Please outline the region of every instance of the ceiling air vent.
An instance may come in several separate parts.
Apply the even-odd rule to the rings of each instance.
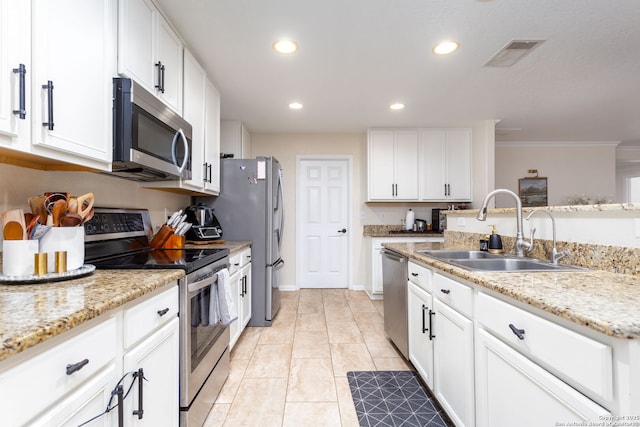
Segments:
[[[512,40],[502,49],[491,58],[484,66],[499,67],[509,67],[513,65],[545,41],[543,40]]]

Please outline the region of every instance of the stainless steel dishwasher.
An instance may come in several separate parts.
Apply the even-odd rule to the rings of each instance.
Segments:
[[[407,317],[408,279],[407,258],[389,250],[383,248],[382,253],[384,324],[386,333],[401,353],[408,359],[408,321]]]

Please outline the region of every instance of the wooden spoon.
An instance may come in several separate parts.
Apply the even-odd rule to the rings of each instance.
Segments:
[[[67,213],[67,214],[63,216],[60,220],[60,226],[65,227],[69,227],[78,226],[81,224],[83,219],[80,215],[71,213]]]
[[[94,210],[95,209],[91,208],[84,218],[82,220],[82,224],[83,224],[89,221],[93,218],[94,214]]]
[[[4,228],[3,233],[4,240],[22,240],[24,233],[24,229],[20,223],[15,221],[10,221],[5,224]]]
[[[67,212],[67,204],[66,200],[60,199],[56,201],[52,205],[51,211],[53,218],[53,226],[60,227],[60,222]]]
[[[78,206],[77,208],[77,212],[83,219],[93,207],[94,203],[94,194],[90,192],[83,195],[77,197],[77,202]]]

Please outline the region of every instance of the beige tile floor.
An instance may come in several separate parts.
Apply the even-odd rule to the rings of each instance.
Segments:
[[[281,308],[270,328],[247,327],[231,353],[230,374],[205,423],[205,427],[270,426],[285,427],[300,426],[359,427],[345,373],[354,370],[407,370],[411,369],[384,334],[382,301],[371,301],[364,291],[351,291],[343,289],[303,289],[295,292],[283,292]]]

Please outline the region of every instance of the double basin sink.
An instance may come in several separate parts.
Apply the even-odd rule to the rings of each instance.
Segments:
[[[568,271],[587,271],[588,269],[578,266],[563,264],[554,264],[535,258],[521,257],[517,257],[513,255],[493,254],[488,252],[471,250],[419,250],[417,253],[435,258],[439,260],[468,270],[477,271],[512,272],[545,272]]]

